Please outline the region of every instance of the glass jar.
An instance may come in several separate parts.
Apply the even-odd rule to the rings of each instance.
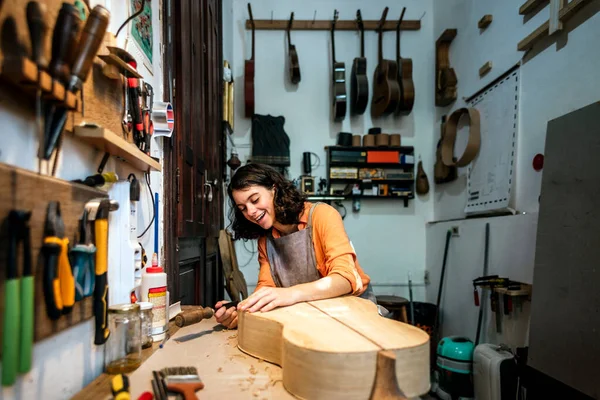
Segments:
[[[131,372],[139,367],[141,363],[142,336],[141,331],[140,304],[119,304],[110,306],[108,310],[108,325],[110,334],[105,345],[105,368],[107,373],[114,374]]]
[[[152,335],[153,305],[151,302],[139,302],[141,310],[140,314],[141,320],[141,332],[142,348],[147,348],[152,346],[153,340]]]

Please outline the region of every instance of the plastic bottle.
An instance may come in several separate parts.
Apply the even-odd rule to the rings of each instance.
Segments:
[[[167,311],[168,307],[167,284],[167,275],[158,264],[157,254],[154,253],[151,267],[147,267],[142,275],[141,296],[143,302],[149,302],[153,304],[152,335],[154,341],[161,341],[165,337],[168,326]]]

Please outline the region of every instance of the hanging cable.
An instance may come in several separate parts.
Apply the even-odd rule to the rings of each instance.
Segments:
[[[122,29],[123,28],[133,19],[142,14],[143,11],[145,6],[146,0],[142,0],[141,6],[139,11],[138,11],[132,15],[127,19],[126,19],[124,23],[120,26],[115,35],[115,39],[119,34]]]

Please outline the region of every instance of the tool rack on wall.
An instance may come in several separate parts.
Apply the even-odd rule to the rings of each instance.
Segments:
[[[28,57],[31,49],[26,12],[26,2],[15,0],[0,0],[0,26],[6,24],[15,29],[14,41],[18,44],[16,53],[9,53],[4,39],[0,51],[0,97],[11,102],[11,111],[15,117],[27,121],[36,121],[36,115],[33,104],[40,92],[42,101],[70,111],[62,135],[98,149],[97,157],[111,155],[129,164],[132,168],[141,172],[161,171],[161,164],[135,146],[131,133],[124,133],[121,124],[123,108],[123,79],[112,80],[102,72],[105,64],[115,65],[122,76],[142,77],[129,67],[114,60],[109,49],[116,42],[113,33],[106,32],[89,73],[78,95],[67,90],[64,85],[44,70],[40,70],[34,61]],[[105,191],[35,172],[0,163],[0,183],[4,189],[0,193],[0,275],[6,276],[8,236],[6,220],[11,210],[30,212],[31,251],[35,290],[34,307],[34,342],[40,341],[89,319],[93,317],[93,297],[86,297],[76,302],[71,312],[53,321],[47,316],[43,287],[43,258],[40,251],[43,243],[44,229],[48,203],[52,201],[60,202],[61,214],[64,224],[64,237],[69,239],[71,248],[77,241],[78,224],[86,203],[92,199],[109,197]],[[50,61],[53,24],[56,20],[62,5],[62,0],[46,0],[44,20],[49,27],[43,39],[46,43],[43,58]],[[0,296],[0,315],[4,315],[9,304],[4,304],[4,296]],[[18,277],[22,273],[21,268],[22,249],[19,249]],[[0,293],[4,294],[5,282],[3,278],[0,282]],[[0,338],[3,326],[0,322]]]
[[[326,146],[327,160],[327,195],[342,195],[347,198],[404,200],[404,207],[408,207],[408,201],[414,198],[414,184],[415,180],[414,169],[414,147],[410,146],[393,147],[389,146],[365,147],[351,146]],[[361,169],[376,170],[385,170],[404,171],[406,178],[390,178],[384,177],[360,178]],[[397,161],[383,162],[375,162],[368,159],[370,154],[382,152],[393,154],[397,154]],[[332,168],[342,168],[355,171],[357,177],[332,177]],[[360,154],[360,160],[342,159],[333,156],[333,152],[353,154]],[[349,190],[332,188],[332,185],[339,186],[358,186],[359,192]],[[365,194],[369,190],[374,193],[373,187],[377,185],[377,194]],[[381,194],[383,185],[386,185],[385,195]],[[397,188],[392,191],[391,186]]]

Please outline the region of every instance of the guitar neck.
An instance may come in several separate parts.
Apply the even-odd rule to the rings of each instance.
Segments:
[[[400,49],[400,34],[401,26],[406,8],[404,7],[401,13],[401,15],[397,25],[396,32],[396,43],[397,57],[396,55],[397,60],[401,60]]]
[[[255,54],[255,30],[253,25],[252,32],[252,45],[251,60],[254,60]]]
[[[381,64],[383,60],[382,47],[382,40],[383,30],[381,29],[379,30],[378,45],[378,54],[379,64]]]
[[[335,56],[335,35],[334,33],[335,29],[335,25],[333,25],[331,30],[332,48],[332,60],[334,65],[336,61]]]
[[[363,58],[365,57],[364,52],[364,29],[361,29],[361,58]]]

